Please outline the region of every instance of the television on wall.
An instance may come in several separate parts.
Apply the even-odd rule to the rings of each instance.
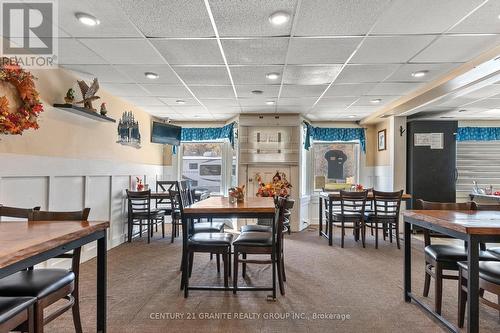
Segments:
[[[155,143],[175,145],[180,145],[181,135],[181,127],[165,123],[153,121],[152,123],[151,138],[151,142]]]

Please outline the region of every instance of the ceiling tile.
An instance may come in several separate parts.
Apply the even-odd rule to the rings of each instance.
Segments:
[[[436,64],[429,63],[425,64],[409,64],[401,65],[391,76],[386,79],[386,81],[396,81],[419,82],[426,82],[431,81],[447,73],[456,67],[460,66],[460,63],[444,63]],[[413,73],[422,70],[428,71],[426,75],[418,78],[411,75]]]
[[[341,109],[344,109],[356,101],[359,97],[335,97],[333,98],[324,98],[320,99],[316,106],[320,108],[323,107],[333,107]]]
[[[323,92],[327,87],[329,85],[283,85],[281,93],[281,98],[296,97],[314,97],[318,98]]]
[[[142,96],[138,97],[127,97],[126,100],[140,107],[155,106],[164,106],[164,102],[163,104],[158,98],[154,97],[145,96]]]
[[[279,85],[236,85],[236,89],[239,97],[252,97],[256,96],[256,95],[252,93],[252,91],[257,90],[263,91],[262,92],[262,94],[257,96],[269,97],[277,97],[279,92]]]
[[[208,108],[214,115],[217,114],[235,115],[239,113],[240,113],[241,110],[239,106],[237,107],[215,107],[213,106]]]
[[[500,99],[483,99],[467,105],[466,108],[475,108],[494,109],[500,109]]]
[[[475,36],[442,36],[434,43],[410,61],[413,62],[432,62],[436,63],[443,62],[466,62],[485,51],[497,45],[500,41],[500,36],[496,35],[479,35]]]
[[[293,106],[310,108],[316,102],[317,98],[318,97],[304,97],[300,98],[280,98],[278,102],[278,107],[283,106]]]
[[[281,75],[283,70],[283,66],[245,66],[241,67],[235,66],[231,66],[230,68],[233,78],[235,85],[250,84],[262,84],[281,83]],[[273,81],[266,78],[266,73],[279,73],[280,75],[279,79]]]
[[[216,120],[228,120],[235,115],[237,115],[239,112],[233,115],[229,114],[212,114],[213,118]]]
[[[197,98],[201,99],[206,98],[219,98],[223,99],[228,98],[235,98],[234,92],[232,86],[191,86],[190,88],[193,92]]]
[[[225,67],[204,67],[200,66],[186,67],[173,66],[173,68],[177,73],[188,85],[193,84],[221,85],[230,85],[229,76]]]
[[[161,0],[117,0],[130,19],[142,32],[146,37],[213,37],[214,33],[206,8],[202,0],[189,1],[181,0],[171,0],[167,1]]]
[[[193,98],[181,98],[183,99],[168,97],[159,97],[159,100],[165,104],[174,107],[181,107],[181,108],[189,106],[200,106],[200,104]],[[180,100],[184,101],[185,104],[180,104],[176,102]]]
[[[141,37],[141,34],[128,19],[128,18],[116,3],[115,1],[89,0],[84,1],[80,0],[64,0],[58,2],[58,10],[59,26],[73,37]],[[78,12],[91,14],[100,20],[100,24],[96,26],[91,27],[81,24],[75,16]]]
[[[346,61],[357,46],[361,42],[362,38],[292,38],[289,51],[287,63],[292,64],[342,64]]]
[[[78,40],[80,41],[111,64],[164,64],[165,62],[155,49],[150,44],[147,40],[143,39],[89,39],[83,38]]]
[[[245,39],[225,39],[221,41],[227,60],[229,64],[264,64],[268,65],[277,64],[284,64],[288,45],[289,38],[281,38],[277,37],[275,38]]]
[[[378,65],[374,65],[347,65],[337,78],[336,83],[362,83],[379,82],[384,80],[396,70],[400,66],[396,64],[382,64]]]
[[[377,107],[381,107],[392,102],[401,97],[402,96],[391,96],[385,95],[380,98],[382,100],[378,103],[372,103],[373,99],[378,99],[374,96],[363,96],[356,101],[353,105],[354,106],[366,106]]]
[[[146,95],[146,92],[142,89],[140,85],[134,84],[109,83],[108,83],[105,83],[101,85],[103,88],[105,90],[116,96],[131,97],[135,97],[142,96]]]
[[[477,99],[489,97],[495,98],[499,98],[500,96],[500,85],[498,84],[491,84],[493,85],[488,85],[476,90],[472,91],[469,93],[460,97],[465,97],[471,99]]]
[[[142,86],[151,96],[179,98],[190,97],[192,96],[187,89],[183,86],[177,86],[161,84],[142,84]]]
[[[306,113],[310,108],[310,106],[306,106],[288,105],[278,105],[277,108],[277,112],[280,113]]]
[[[84,45],[76,40],[71,38],[59,38],[58,43],[59,53],[58,64],[107,64],[107,61],[89,49]]]
[[[194,39],[180,40],[150,39],[151,42],[165,58],[170,65],[201,65],[224,64],[216,39]]]
[[[242,107],[242,113],[274,113],[277,111],[276,110],[275,106],[249,106],[247,107]]]
[[[500,33],[500,25],[498,20],[498,16],[500,12],[500,1],[489,1],[450,31],[453,33]]]
[[[254,96],[256,97],[251,97],[239,98],[240,105],[243,107],[251,106],[262,107],[262,106],[267,107],[266,101],[272,101],[276,103],[277,98],[275,97],[270,97]]]
[[[77,76],[84,79],[91,79],[97,77],[100,83],[135,83],[132,79],[126,75],[116,70],[113,66],[109,65],[64,65],[63,68],[73,72]]]
[[[175,115],[176,113],[171,107],[164,105],[162,106],[144,106],[141,108],[145,110],[145,111],[154,115],[163,114],[165,114],[169,116],[171,115]]]
[[[197,105],[193,105],[189,106],[187,105],[185,106],[171,106],[172,109],[176,111],[176,113],[182,114],[185,115],[189,115],[194,116],[192,115],[197,115],[201,116],[210,114],[203,106]]]
[[[345,96],[359,96],[365,94],[370,90],[377,84],[373,83],[351,84],[339,84],[335,83],[328,89],[324,96],[324,97]]]
[[[359,64],[368,63],[405,63],[419,51],[429,44],[435,37],[433,36],[401,36],[399,37],[371,37],[366,39],[358,51],[351,60],[350,63],[355,63]]]
[[[177,77],[171,68],[167,65],[149,65],[119,65],[113,66],[119,71],[126,74],[133,79],[136,83],[153,84],[161,84],[182,85],[181,81]],[[158,74],[159,76],[156,80],[148,79],[145,75],[146,72],[152,72]]]
[[[390,1],[391,0],[338,0],[334,1],[330,0],[302,0],[296,23],[295,36],[318,36],[341,35],[363,35],[367,33]]]
[[[316,85],[327,84],[333,81],[339,72],[341,67],[340,65],[330,65],[328,66],[286,66],[284,76],[284,84],[307,85]]]
[[[378,84],[372,89],[366,95],[375,96],[386,96],[405,95],[415,90],[419,87],[420,83],[384,83],[386,82]]]
[[[199,100],[209,109],[214,108],[239,108],[238,101],[234,98],[229,98],[227,99],[203,99]]]
[[[295,8],[296,0],[282,0],[276,1],[254,0],[237,1],[217,0],[210,0],[209,2],[220,36],[281,36],[290,34],[291,25]],[[269,20],[269,15],[277,11],[283,11],[288,13],[292,16],[287,23],[278,27],[271,24]]]
[[[400,0],[396,0],[391,3],[389,8],[382,14],[373,31],[374,34],[412,34],[435,33],[442,33],[466,15],[484,0],[420,0],[416,1]]]

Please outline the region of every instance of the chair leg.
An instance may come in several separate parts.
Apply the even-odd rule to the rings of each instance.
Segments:
[[[231,248],[229,248],[228,253],[228,277],[231,277],[232,267],[232,261]]]
[[[233,265],[234,269],[233,274],[233,294],[235,294],[237,293],[237,289],[238,271],[238,257],[239,255],[237,251],[235,249],[234,252],[233,257],[234,255],[233,261]]]
[[[329,246],[332,246],[333,244],[333,223],[330,219],[328,222],[328,226],[327,228],[329,232],[328,231],[329,242]]]
[[[162,220],[161,224],[162,234],[162,238],[165,238],[165,217],[163,217]]]
[[[383,234],[383,239],[385,242],[386,238],[386,232],[387,234],[386,230],[387,228],[385,222],[382,226]]]
[[[277,274],[279,287],[281,295],[285,295],[285,291],[283,279],[282,262],[280,257],[279,255],[276,261]]]
[[[147,240],[148,244],[150,243],[151,239],[151,234],[152,226],[151,221],[153,220],[149,219],[147,221]]]
[[[378,233],[379,235],[378,228],[378,223],[375,223],[375,249],[378,249]],[[373,234],[373,228],[371,228],[372,232]]]
[[[424,284],[423,295],[424,297],[428,297],[430,288],[431,276],[427,271],[425,271]],[[427,263],[425,263],[425,264],[427,268]]]
[[[388,226],[389,234],[390,243],[394,242],[393,241],[392,225],[393,224],[389,224]]]
[[[244,261],[242,264],[242,277],[245,278],[246,274],[246,264]],[[242,259],[247,259],[247,255],[246,253],[242,253]]]
[[[361,221],[360,224],[360,229],[361,227],[360,234],[361,232],[362,245],[364,249],[365,247],[365,238],[366,230],[365,225],[363,221]]]
[[[439,264],[436,264],[435,269],[435,311],[437,314],[441,314],[442,298],[442,284],[443,280],[442,275],[442,269]]]
[[[142,238],[142,219],[139,219],[139,237]]]
[[[81,322],[79,304],[79,299],[78,286],[75,286],[75,290],[73,291],[72,295],[74,298],[74,303],[72,307],[73,323],[74,321],[75,331],[77,333],[81,333],[83,332]]]
[[[172,220],[171,233],[171,243],[175,242],[174,241],[176,229],[176,222],[173,218]]]
[[[345,235],[344,222],[341,222],[341,248],[344,248],[344,237]]]
[[[400,245],[399,228],[399,224],[397,221],[395,224],[395,233],[397,234],[395,234],[397,246],[398,249],[400,249]]]
[[[36,302],[34,306],[34,332],[37,333],[43,333],[44,331],[44,310],[42,306],[37,302]]]
[[[228,271],[229,273],[229,259],[228,254],[227,252],[222,255],[224,271],[224,287],[228,288],[229,284],[228,280],[229,276]]]
[[[188,277],[191,277],[193,267],[194,257],[194,252],[190,252],[189,259],[189,273]]]
[[[217,272],[220,273],[220,254],[216,254],[216,258]]]
[[[210,260],[213,260],[213,253],[210,253]]]
[[[191,252],[189,251],[188,251],[185,256],[185,259],[186,261],[183,266],[183,273],[184,281],[183,285],[184,289],[184,298],[187,298],[189,293],[189,271],[188,273],[190,262],[189,257],[191,256]]]
[[[132,235],[133,229],[132,220],[130,217],[128,220],[128,242],[130,243],[132,240]]]
[[[463,328],[464,324],[465,313],[467,300],[467,294],[463,288],[465,281],[463,278],[462,274],[462,270],[459,270],[458,289],[458,313],[457,315],[458,321],[457,323],[459,328]]]

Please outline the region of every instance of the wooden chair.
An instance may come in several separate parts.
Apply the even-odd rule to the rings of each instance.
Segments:
[[[499,311],[499,318],[500,316],[500,261],[481,261],[479,264],[479,280],[480,300],[485,304]],[[459,269],[458,298],[458,325],[461,329],[464,325],[465,312],[467,300],[467,291],[468,269],[467,262],[459,262],[458,265]],[[497,304],[483,297],[484,290],[490,292],[497,296]]]
[[[36,210],[40,210],[40,206],[37,206],[31,209],[12,207],[0,205],[0,217],[6,217],[19,218],[28,219],[28,217],[31,211]]]
[[[428,230],[424,229],[425,274],[423,296],[428,297],[430,287],[431,277],[435,279],[435,302],[434,309],[436,313],[441,314],[443,279],[454,280],[458,280],[458,275],[452,275],[444,274],[444,270],[458,271],[458,261],[467,261],[467,249],[463,246],[444,244],[431,244],[431,238],[449,238],[439,234],[430,234]],[[461,203],[451,203],[429,202],[418,198],[416,206],[416,209],[429,210],[475,210],[475,204],[471,202]],[[485,251],[480,251],[479,256],[479,260],[496,260],[493,255]]]
[[[172,216],[172,200],[171,196],[155,200],[155,208],[163,213],[164,216]],[[156,181],[156,192],[161,192],[168,193],[172,190],[178,190],[179,185],[178,181]],[[161,218],[162,235],[163,239],[165,236],[165,232],[164,217]]]
[[[483,211],[500,211],[500,204],[496,204],[492,205],[493,204],[482,204],[474,203],[476,208],[476,210]],[[491,248],[487,248],[487,251],[500,259],[500,247],[493,247]]]
[[[373,190],[373,211],[367,212],[365,214],[365,226],[363,233],[366,231],[366,227],[370,228],[372,232],[375,229],[375,248],[378,249],[378,235],[379,228],[380,226],[385,235],[385,230],[389,230],[391,236],[392,236],[392,228],[394,227],[396,233],[396,237],[397,248],[400,249],[399,228],[399,217],[401,202],[403,191],[391,192],[382,192]],[[392,237],[390,239],[392,243]]]
[[[33,333],[34,332],[34,325],[33,306],[37,299],[33,297],[0,297],[0,333],[5,333],[17,330],[24,332]]]
[[[39,333],[43,333],[44,326],[70,309],[72,309],[73,319],[76,333],[82,333],[79,306],[79,294],[78,289],[81,248],[77,248],[70,253],[66,253],[55,258],[64,258],[72,260],[71,269],[33,269],[18,272],[0,280],[0,296],[17,296],[36,297],[36,302],[34,308],[35,332]],[[86,221],[90,212],[90,208],[86,208],[82,211],[68,212],[31,211],[28,217],[30,223],[35,223],[38,221]],[[58,301],[64,299],[68,301],[66,302],[46,316],[44,315],[45,309]]]
[[[128,201],[128,242],[131,242],[132,238],[133,228],[134,225],[139,225],[139,236],[142,237],[142,231],[143,221],[147,220],[147,241],[149,244],[153,233],[153,221],[164,217],[164,213],[161,210],[151,209],[151,190],[143,191],[132,191],[126,190]]]
[[[329,219],[331,224],[329,228],[330,229],[331,237],[333,237],[333,226],[340,227],[341,229],[341,247],[342,249],[344,246],[345,228],[353,229],[355,239],[357,242],[361,231],[362,243],[363,247],[365,247],[365,233],[363,232],[364,226],[364,216],[366,205],[368,191],[365,190],[357,192],[340,190],[340,212],[333,212],[333,218]]]

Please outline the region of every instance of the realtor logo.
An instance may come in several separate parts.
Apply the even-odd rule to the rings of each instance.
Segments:
[[[15,62],[24,67],[50,67],[55,65],[57,46],[57,8],[55,0],[51,0],[22,2],[21,0],[1,0],[1,17],[2,21],[1,25],[2,47],[2,62]]]

